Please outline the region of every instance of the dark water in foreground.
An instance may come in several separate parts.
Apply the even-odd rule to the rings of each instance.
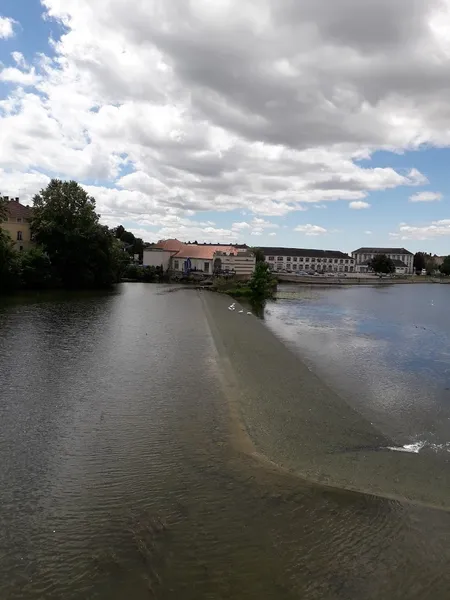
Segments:
[[[167,293],[164,287],[126,283],[114,294],[31,299],[0,304],[0,596],[1,600],[158,598],[191,599],[349,599],[446,599],[450,596],[449,551],[450,514],[377,498],[321,488],[272,470],[233,448],[227,400],[221,387],[215,350],[199,294],[188,291]]]

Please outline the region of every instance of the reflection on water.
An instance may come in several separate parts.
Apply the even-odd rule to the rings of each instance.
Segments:
[[[421,598],[446,599],[450,583],[448,535],[449,515],[367,496],[327,490],[270,469],[233,449],[230,444],[227,402],[219,382],[214,346],[197,291],[165,292],[165,287],[126,283],[115,294],[47,297],[0,304],[0,597],[10,600],[169,598],[188,600],[238,598],[260,599]]]
[[[448,452],[450,439],[450,320],[443,318],[450,299],[450,285],[399,285],[385,287],[309,288],[297,286],[282,286],[279,291],[280,299],[268,306],[266,312],[266,324],[293,348],[323,377],[362,413],[400,443],[422,443],[422,447]]]

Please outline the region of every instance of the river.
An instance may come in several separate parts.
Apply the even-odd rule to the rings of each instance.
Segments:
[[[443,600],[449,598],[450,518],[448,511],[317,485],[265,463],[235,443],[227,387],[211,325],[211,314],[219,326],[222,313],[241,328],[231,332],[238,347],[245,341],[263,375],[266,366],[255,359],[242,319],[257,329],[256,317],[224,310],[223,299],[207,311],[202,293],[146,284],[122,284],[113,293],[44,294],[0,301],[0,598],[7,600],[146,599],[346,599],[350,598]],[[352,316],[352,306],[364,313],[364,307],[351,292],[389,298],[390,291],[352,290],[327,292],[306,291],[298,300],[279,301],[267,307],[266,323],[298,351],[308,350],[307,359],[320,373],[330,368],[329,381],[344,393],[350,388],[343,380],[361,370],[354,360],[360,351],[351,337],[374,345],[369,371],[384,379],[383,364],[390,364],[393,377],[400,367],[402,381],[415,371],[405,353],[392,365],[388,340],[383,353],[377,323]],[[401,443],[422,438],[434,422],[433,441],[443,445],[447,431],[436,416],[420,417],[416,399],[396,408],[393,426],[385,415],[386,407],[363,378],[357,380],[369,415],[391,429]],[[378,316],[407,329],[415,327],[410,319],[403,320],[405,309],[392,313],[392,301],[386,301],[391,308]],[[446,398],[440,378],[426,399],[426,406],[442,406]],[[423,342],[423,369],[433,369],[432,342]],[[346,339],[354,354],[342,356],[327,350]],[[271,428],[256,411],[251,426],[267,435]],[[441,316],[435,335],[444,337],[445,312]],[[442,290],[435,288],[434,304],[440,307]],[[236,350],[234,358],[245,364],[245,355]],[[357,330],[365,322],[373,322],[369,331]],[[336,357],[347,366],[340,376]],[[342,332],[352,320],[353,336]],[[405,425],[402,418],[410,409],[414,414]],[[351,393],[351,402],[359,408],[358,394]],[[321,343],[314,342],[314,318]],[[321,311],[330,326],[320,327]],[[372,310],[379,311],[380,300],[372,300]],[[273,396],[274,414],[280,399]]]
[[[269,328],[301,356],[304,361],[357,409],[400,445],[408,446],[411,451],[431,451],[445,459],[450,459],[450,320],[444,316],[450,303],[450,286],[433,284],[374,287],[307,287],[282,285],[278,291],[279,299],[265,310],[265,321]]]

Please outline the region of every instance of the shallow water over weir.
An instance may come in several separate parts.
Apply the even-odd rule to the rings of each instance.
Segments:
[[[449,513],[314,485],[247,455],[234,440],[236,433],[230,423],[229,402],[201,297],[195,290],[170,293],[165,287],[127,283],[111,294],[47,295],[4,301],[0,305],[0,562],[0,597],[10,600],[160,598],[188,600],[238,598],[259,599],[424,598],[447,599],[450,586]],[[267,426],[255,421],[254,428]]]

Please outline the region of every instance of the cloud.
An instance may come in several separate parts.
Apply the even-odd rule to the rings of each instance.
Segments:
[[[364,233],[367,235],[372,235],[373,233],[372,231],[368,230],[367,229]]]
[[[308,236],[315,236],[322,235],[327,233],[327,230],[325,228],[315,225],[309,224],[305,224],[307,225],[301,225],[297,226],[294,230],[295,231],[303,233]]]
[[[275,232],[271,232],[270,231],[269,236],[274,237],[277,235]]]
[[[391,238],[403,240],[423,240],[432,239],[445,236],[450,236],[450,219],[444,219],[442,220],[434,221],[427,225],[421,226],[412,226],[405,223],[400,224],[398,232],[390,233]]]
[[[409,201],[412,202],[429,202],[440,201],[442,198],[442,194],[438,192],[429,192],[423,191],[425,192],[420,192],[410,196]]]
[[[12,19],[7,17],[0,16],[0,39],[7,39],[14,36],[14,26],[17,22]]]
[[[349,207],[350,209],[357,210],[367,209],[370,208],[371,205],[369,203],[362,201],[352,201],[354,202],[350,202]]]
[[[170,224],[170,232],[191,235],[198,225],[181,223],[203,212],[247,211],[253,217],[281,217],[331,202],[363,203],[370,192],[428,183],[418,170],[372,167],[370,157],[378,150],[401,152],[429,145],[450,146],[448,122],[450,0],[396,0],[334,1],[332,12],[327,0],[262,0],[190,1],[136,0],[131,12],[127,0],[41,0],[48,18],[62,24],[52,56],[36,55],[31,68],[17,51],[2,69],[0,77],[8,83],[8,96],[0,101],[0,167],[16,176],[8,183],[17,190],[27,172],[76,179],[89,185],[107,222],[134,222],[138,230],[148,222],[160,223],[164,215],[181,219]],[[0,37],[12,35],[14,23],[0,19]],[[230,236],[234,230],[211,227],[214,235]],[[241,234],[267,230],[251,226]]]

